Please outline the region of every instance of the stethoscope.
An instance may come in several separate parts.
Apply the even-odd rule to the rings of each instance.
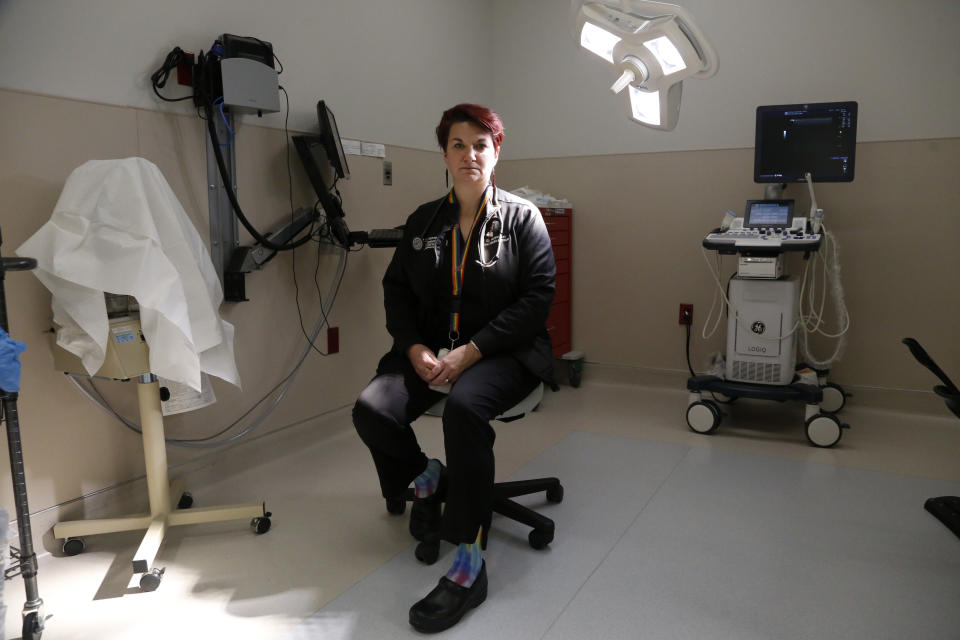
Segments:
[[[487,213],[484,218],[479,231],[479,252],[480,256],[478,263],[481,267],[486,268],[492,267],[497,263],[503,240],[503,234],[498,229],[496,251],[491,259],[489,258],[484,240],[488,224],[493,220],[500,217],[500,207],[498,199],[498,190],[495,182],[492,186],[492,194]],[[439,203],[420,233],[412,239],[412,246],[415,251],[421,251],[426,245],[424,237],[433,224],[444,205],[445,197]]]

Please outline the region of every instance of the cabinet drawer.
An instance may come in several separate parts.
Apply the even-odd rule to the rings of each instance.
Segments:
[[[557,342],[553,336],[551,337],[552,354],[554,358],[561,358],[565,354],[572,350],[570,339],[564,342]]]
[[[570,273],[557,273],[555,281],[555,289],[554,304],[559,303],[570,301],[571,287]]]
[[[558,358],[572,349],[572,333],[571,310],[572,286],[571,276],[572,270],[572,208],[540,208],[551,241],[556,267],[555,296],[547,322],[547,328],[551,339],[553,355]]]
[[[559,230],[570,231],[570,218],[565,216],[547,216],[543,218],[548,230]]]
[[[552,307],[547,322],[547,329],[551,339],[555,355],[559,347],[564,349],[561,354],[569,350],[570,341],[570,306],[568,301],[561,303],[555,303]]]
[[[553,246],[564,245],[570,245],[570,235],[569,230],[557,230],[548,228],[548,233]]]

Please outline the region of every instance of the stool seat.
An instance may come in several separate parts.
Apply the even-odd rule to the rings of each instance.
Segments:
[[[515,405],[494,418],[499,421],[507,422],[521,418],[527,413],[536,410],[542,401],[544,390],[544,385],[541,381],[538,386],[519,402]],[[427,415],[438,417],[442,417],[446,401],[446,395],[425,411]]]
[[[493,494],[493,512],[531,527],[528,537],[529,545],[535,549],[544,549],[554,538],[555,526],[553,521],[530,508],[516,502],[510,498],[544,492],[547,502],[558,503],[563,500],[563,487],[557,477],[495,483]],[[496,417],[498,421],[507,422],[519,419],[539,406],[544,395],[544,386],[541,382],[535,389],[516,405]],[[418,559],[427,564],[433,564],[439,556],[439,533],[425,537],[417,546],[415,554]],[[387,510],[396,515],[404,512],[403,502],[414,500],[413,489],[408,489],[396,505],[388,499]],[[446,400],[446,395],[426,411],[427,415],[441,417]],[[483,537],[483,547],[486,548],[487,530]]]

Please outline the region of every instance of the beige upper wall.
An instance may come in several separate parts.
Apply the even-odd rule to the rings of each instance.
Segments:
[[[591,361],[685,371],[684,333],[677,321],[679,303],[694,303],[693,364],[698,373],[705,370],[708,353],[724,350],[724,325],[710,342],[699,337],[716,289],[700,250],[702,237],[720,223],[726,209],[742,213],[746,199],[762,197],[762,185],[751,184],[752,149],[508,161],[498,165],[498,182],[508,188],[526,183],[573,201],[573,345]],[[839,240],[842,285],[851,318],[846,351],[831,375],[840,384],[929,390],[935,381],[927,370],[917,365],[899,340],[908,336],[916,337],[945,369],[960,377],[960,341],[955,327],[960,314],[960,185],[955,178],[960,165],[960,139],[860,144],[856,180],[851,183],[820,184],[816,189],[818,204],[825,209],[825,222]],[[810,208],[805,185],[792,185],[783,196],[795,199],[799,211]],[[826,359],[836,341],[817,341],[813,355]],[[724,279],[736,271],[736,260],[730,256],[723,261]],[[790,273],[802,273],[803,263],[796,258],[789,260]],[[833,305],[827,304],[827,319],[834,320]]]
[[[0,223],[3,255],[9,255],[48,220],[68,174],[83,162],[97,158],[145,157],[159,166],[202,236],[208,235],[206,178],[203,123],[196,117],[88,103],[0,90],[0,138],[5,144],[0,160]],[[140,439],[83,397],[63,375],[53,369],[50,294],[31,273],[10,273],[5,280],[11,334],[25,342],[19,409],[31,509],[39,510],[128,479],[144,472]],[[211,407],[164,420],[168,437],[192,439],[215,433],[240,416],[290,372],[305,345],[298,316],[290,252],[285,252],[246,278],[248,302],[222,305],[221,315],[236,326],[236,354],[244,389],[213,379],[218,402]],[[380,282],[391,252],[369,249],[349,254],[347,270],[329,321],[340,329],[340,353],[325,358],[311,353],[279,408],[260,427],[259,434],[351,404],[375,370],[377,360],[388,348]],[[394,187],[383,186],[381,160],[351,156],[352,178],[339,184],[351,229],[366,229],[399,225],[416,206],[444,192],[444,166],[438,153],[390,148],[394,169]],[[283,131],[242,124],[237,131],[237,178],[241,203],[254,225],[265,231],[289,217],[286,153]],[[319,296],[327,296],[339,253],[310,244],[295,253],[302,321],[309,332],[319,317]],[[99,382],[102,391],[126,417],[137,419],[135,383]],[[294,205],[309,206],[315,200],[293,151]],[[203,451],[169,447],[173,464],[201,455]],[[0,503],[14,513],[9,480],[0,480]],[[241,244],[250,241],[241,227]],[[317,346],[325,350],[325,331]]]

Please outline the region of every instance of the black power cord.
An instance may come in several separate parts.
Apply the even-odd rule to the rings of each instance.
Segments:
[[[236,216],[243,226],[258,243],[274,251],[285,251],[294,249],[305,244],[311,240],[313,236],[309,232],[299,239],[285,244],[276,244],[260,233],[255,228],[245,215],[233,190],[229,186],[232,182],[221,150],[219,137],[216,130],[216,124],[213,112],[213,104],[214,98],[209,93],[209,81],[212,76],[210,72],[210,66],[218,63],[219,59],[213,54],[205,55],[201,52],[198,58],[197,68],[198,72],[195,76],[195,95],[206,116],[207,127],[218,170],[225,186],[225,191]]]
[[[692,322],[686,325],[686,346],[685,350],[686,354],[686,359],[688,370],[693,378],[697,375],[692,368],[690,352],[691,330],[692,332]],[[727,285],[727,293],[729,296],[729,290],[730,282],[736,275],[736,271],[728,278]],[[725,309],[729,314],[729,311],[724,304],[723,308],[717,313],[723,314]]]
[[[201,118],[206,120],[219,173],[225,185],[232,184],[221,149],[213,111],[215,96],[211,95],[212,88],[217,83],[212,65],[219,64],[220,57],[211,51],[205,55],[201,50],[193,67],[194,75],[194,91],[191,95],[174,98],[169,98],[161,94],[159,90],[165,87],[171,72],[181,64],[192,62],[191,57],[179,47],[175,47],[167,55],[160,68],[151,75],[151,82],[154,93],[162,100],[169,102],[176,102],[193,99],[199,113],[202,109]],[[227,186],[225,190],[235,214],[243,226],[258,243],[274,251],[285,251],[294,249],[307,243],[313,238],[312,228],[300,239],[282,244],[275,243],[256,230],[244,214],[234,191]],[[289,117],[289,96],[287,102],[287,117]],[[274,54],[282,72],[283,66]]]
[[[159,89],[164,88],[169,77],[170,72],[177,68],[180,64],[192,62],[190,56],[183,51],[180,47],[176,47],[169,52],[160,68],[151,75],[151,81],[154,93],[162,100],[169,102],[176,102],[193,99],[196,95],[192,94],[186,96],[175,98],[169,98],[160,94]]]
[[[686,323],[686,358],[688,369],[690,373],[691,377],[696,377],[697,374],[693,370],[691,362],[690,350],[691,330],[691,323]]]

